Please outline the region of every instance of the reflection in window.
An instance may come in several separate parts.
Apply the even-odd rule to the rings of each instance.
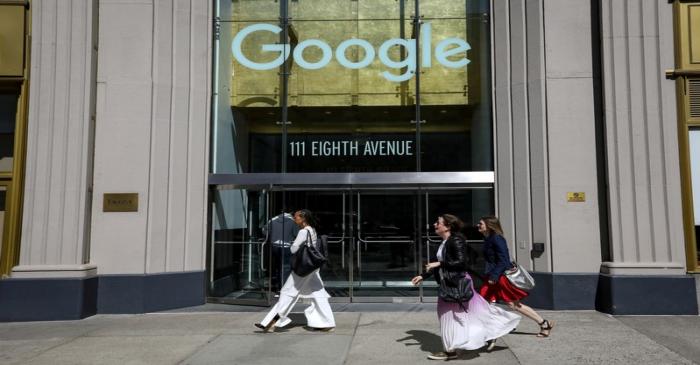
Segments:
[[[0,94],[0,171],[11,171],[12,167],[14,144],[16,118],[18,95],[16,94]]]
[[[5,186],[0,186],[0,242],[2,241],[4,226],[6,211],[6,195],[7,191]],[[0,246],[0,251],[2,248],[0,244]]]
[[[691,173],[692,189],[694,213],[695,236],[696,240],[696,248],[698,255],[697,260],[700,264],[700,184],[700,128],[694,128],[689,130],[689,136]]]

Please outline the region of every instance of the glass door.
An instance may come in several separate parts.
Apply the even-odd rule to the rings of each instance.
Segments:
[[[209,252],[209,300],[215,302],[241,304],[269,305],[272,300],[272,288],[280,284],[273,280],[271,267],[273,250],[269,237],[270,233],[268,227],[270,220],[270,193],[265,190],[231,189],[222,188],[214,191],[211,207],[211,236]]]
[[[230,188],[223,185],[213,192],[211,241],[209,301],[236,304],[271,305],[290,273],[291,246],[299,230],[293,220],[294,211],[307,208],[318,218],[317,233],[328,235],[329,262],[321,269],[321,276],[333,302],[407,302],[434,301],[436,297],[436,283],[432,280],[425,280],[419,288],[412,285],[410,279],[421,272],[423,267],[436,252],[441,240],[434,232],[433,224],[439,215],[447,213],[457,215],[465,222],[464,233],[468,240],[470,268],[477,273],[483,272],[483,260],[480,255],[483,240],[474,226],[480,217],[493,211],[493,188],[468,188],[444,190],[348,189],[325,189],[321,187],[256,189]],[[475,284],[480,285],[479,278],[475,277]]]
[[[275,193],[275,201],[285,206],[284,210],[292,213],[300,209],[308,209],[316,216],[318,223],[316,229],[318,233],[328,235],[328,261],[321,270],[320,274],[325,286],[326,291],[330,294],[332,302],[350,302],[351,290],[350,270],[352,261],[351,254],[352,239],[353,235],[351,223],[353,217],[349,192],[344,190],[313,189],[289,190]],[[284,194],[284,203],[281,199]],[[285,275],[289,274],[288,270]]]
[[[435,234],[433,225],[440,214],[453,214],[460,218],[465,224],[462,234],[467,238],[469,267],[475,273],[483,273],[484,263],[482,251],[483,247],[483,238],[476,227],[481,216],[490,215],[493,211],[493,188],[476,188],[476,189],[438,190],[424,192],[422,196],[425,211],[423,225],[425,233],[422,237],[422,249],[423,265],[436,255],[437,250],[442,241],[440,237]],[[422,297],[424,302],[436,301],[437,285],[434,280],[425,280],[422,285]],[[477,275],[472,275],[475,287],[481,287],[481,278]]]
[[[352,293],[353,301],[364,302],[419,302],[419,288],[412,285],[410,280],[417,274],[419,260],[416,242],[419,228],[417,213],[418,196],[413,192],[384,190],[375,192],[370,191],[356,192],[354,196],[356,209],[355,233],[353,249],[353,258]]]

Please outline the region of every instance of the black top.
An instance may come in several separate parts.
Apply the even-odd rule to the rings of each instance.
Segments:
[[[457,233],[458,234],[452,234],[446,241],[443,250],[443,259],[440,266],[442,269],[452,272],[466,272],[468,269],[467,246],[466,240],[461,234]],[[423,272],[420,276],[424,279],[428,278],[434,274],[437,282],[440,283],[439,271],[432,269],[432,270]],[[430,262],[437,262],[437,256],[432,256]]]

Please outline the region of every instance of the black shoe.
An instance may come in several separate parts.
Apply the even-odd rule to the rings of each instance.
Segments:
[[[333,332],[335,328],[336,327],[328,327],[322,328],[314,327],[310,327],[308,328],[312,331],[323,332]]]
[[[259,328],[263,330],[265,332],[273,332],[274,330],[274,326],[276,323],[280,318],[280,317],[278,313],[269,323],[266,327],[260,323],[255,323],[254,325]]]

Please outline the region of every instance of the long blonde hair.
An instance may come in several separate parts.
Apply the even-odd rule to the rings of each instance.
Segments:
[[[480,219],[484,222],[490,233],[492,232],[497,234],[499,235],[503,235],[503,230],[501,226],[500,222],[498,218],[494,216],[485,216]]]

